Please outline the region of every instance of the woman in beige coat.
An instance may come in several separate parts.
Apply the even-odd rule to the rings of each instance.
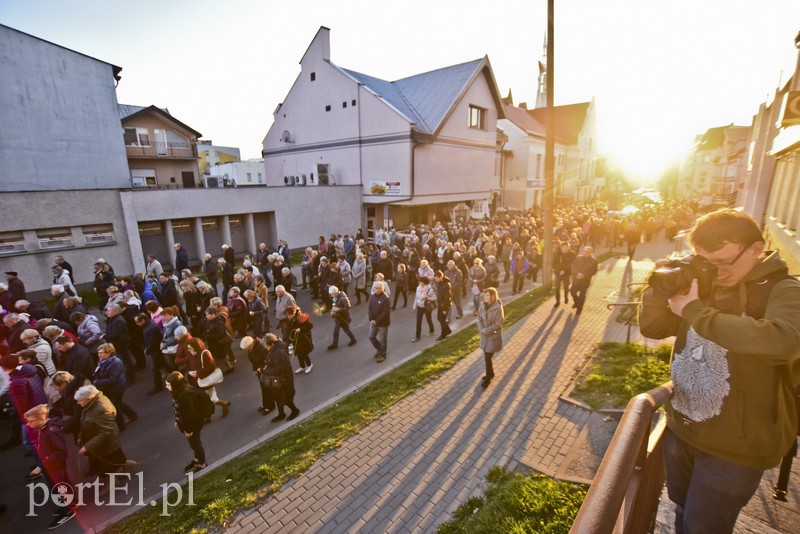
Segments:
[[[488,288],[483,292],[482,301],[478,311],[477,324],[480,336],[480,347],[484,352],[486,372],[481,384],[484,388],[488,386],[494,376],[492,361],[492,356],[501,350],[503,345],[502,334],[502,325],[504,318],[504,311],[502,303],[495,288]]]

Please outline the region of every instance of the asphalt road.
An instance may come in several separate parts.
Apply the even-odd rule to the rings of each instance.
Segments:
[[[153,496],[160,495],[164,484],[186,481],[182,468],[193,456],[186,440],[174,426],[174,414],[168,392],[147,396],[152,384],[151,371],[138,371],[135,384],[126,389],[125,401],[138,412],[140,418],[121,435],[123,448],[129,458],[137,461],[138,465],[128,491],[117,494],[116,502],[133,501],[128,505],[109,505],[110,496],[103,496],[103,506],[81,506],[78,516],[57,531],[73,533],[90,531],[116,518],[141,502],[148,504]],[[327,351],[326,346],[332,342],[333,320],[327,315],[312,317],[315,349],[311,356],[314,365],[312,373],[295,375],[296,403],[302,415],[330,402],[357,385],[375,378],[394,362],[404,359],[433,344],[440,327],[434,316],[435,336],[424,336],[428,329],[423,320],[423,338],[414,344],[415,315],[410,306],[392,312],[387,360],[379,364],[374,361],[374,349],[368,339],[367,305],[356,306],[353,299],[352,329],[358,341],[357,346],[347,347],[348,338],[342,332],[337,350]],[[224,382],[216,387],[219,397],[233,402],[229,415],[222,419],[219,408],[212,422],[203,429],[202,439],[209,465],[298,421],[270,423],[271,414],[265,417],[257,412],[260,402],[259,386],[244,352],[238,349],[238,338],[234,345],[237,360],[236,371],[225,376]],[[0,500],[9,508],[0,518],[0,532],[29,533],[46,531],[54,505],[49,504],[31,508],[31,502],[44,502],[43,489],[29,489],[24,477],[33,462],[24,456],[22,446],[0,452],[0,470],[3,481],[0,491]],[[72,447],[70,453],[70,470],[73,483],[92,481],[83,475],[85,463]],[[463,298],[464,319],[450,321],[454,331],[473,322],[471,298]],[[303,310],[313,310],[310,293],[299,289],[298,302]],[[500,292],[503,302],[510,300],[511,282],[501,285]],[[8,421],[0,421],[0,441],[4,442],[9,432]],[[85,492],[87,502],[93,499],[94,491],[88,487]],[[270,323],[277,324],[271,314]]]

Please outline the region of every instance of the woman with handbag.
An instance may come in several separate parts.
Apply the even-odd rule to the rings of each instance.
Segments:
[[[188,342],[187,349],[190,355],[189,362],[189,368],[188,375],[196,381],[197,387],[204,391],[210,398],[213,403],[222,407],[222,418],[227,416],[231,402],[224,400],[220,400],[215,389],[215,385],[223,381],[223,373],[216,365],[213,357],[210,351],[206,349],[202,341],[197,338],[193,338]]]
[[[492,356],[497,352],[501,350],[503,345],[502,334],[502,325],[504,318],[504,311],[502,303],[499,299],[498,293],[495,288],[488,288],[483,293],[483,301],[479,308],[477,319],[477,324],[480,336],[480,347],[484,352],[484,356],[486,373],[482,380],[481,386],[486,389],[494,376],[492,361]]]
[[[299,366],[295,371],[295,374],[303,373],[307,374],[311,372],[313,368],[313,364],[308,356],[314,349],[313,341],[311,332],[313,325],[310,320],[310,315],[301,311],[298,307],[290,306],[286,308],[286,315],[289,321],[289,341],[294,347],[293,353],[298,356]]]
[[[260,379],[263,385],[271,390],[271,395],[275,402],[279,412],[277,416],[271,419],[271,422],[277,422],[285,419],[290,421],[296,418],[300,412],[293,402],[295,392],[293,376],[287,346],[284,342],[279,340],[275,334],[269,333],[265,335],[265,346],[267,350],[266,361],[260,373]],[[289,417],[284,412],[284,406],[288,406],[290,410]]]
[[[416,313],[416,332],[412,342],[419,341],[421,334],[422,318],[425,317],[429,328],[429,335],[434,335],[434,326],[432,320],[431,313],[437,307],[436,300],[436,294],[430,284],[430,279],[425,276],[420,276],[418,280],[419,282],[416,291],[413,307]]]

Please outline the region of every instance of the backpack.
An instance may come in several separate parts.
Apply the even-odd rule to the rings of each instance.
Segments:
[[[187,392],[194,396],[194,406],[198,413],[202,416],[203,420],[208,420],[215,414],[215,406],[209,395],[202,391],[194,387],[190,387]]]
[[[788,274],[788,269],[784,267],[783,269],[770,274],[767,278],[747,283],[747,299],[745,307],[745,314],[756,319],[763,319],[768,300],[772,289],[778,282],[788,279],[794,279],[795,277]],[[800,435],[800,384],[793,384],[795,401],[797,411],[798,425],[797,434]]]

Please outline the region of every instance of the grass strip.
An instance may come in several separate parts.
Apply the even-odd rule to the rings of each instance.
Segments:
[[[477,325],[473,324],[423,351],[416,357],[299,424],[287,429],[261,445],[221,466],[194,482],[194,506],[175,507],[168,517],[159,516],[160,506],[141,510],[106,530],[115,533],[168,532],[203,532],[222,525],[239,510],[251,507],[268,495],[278,490],[290,479],[299,476],[325,454],[339,447],[342,443],[388,411],[390,407],[437,378],[480,346]],[[527,316],[549,297],[549,293],[538,287],[505,306],[506,328]]]
[[[598,344],[590,364],[578,378],[572,395],[586,403],[595,410],[603,408],[624,408],[632,397],[665,383],[670,379],[669,362],[672,349],[670,345],[663,344],[655,348],[650,348],[638,343],[629,343],[603,342]]]
[[[540,474],[525,476],[495,465],[488,473],[486,479],[488,483],[483,497],[472,497],[456,509],[451,519],[438,526],[437,534],[493,534],[499,532],[564,534],[568,533],[586,494],[587,486],[558,481]]]

